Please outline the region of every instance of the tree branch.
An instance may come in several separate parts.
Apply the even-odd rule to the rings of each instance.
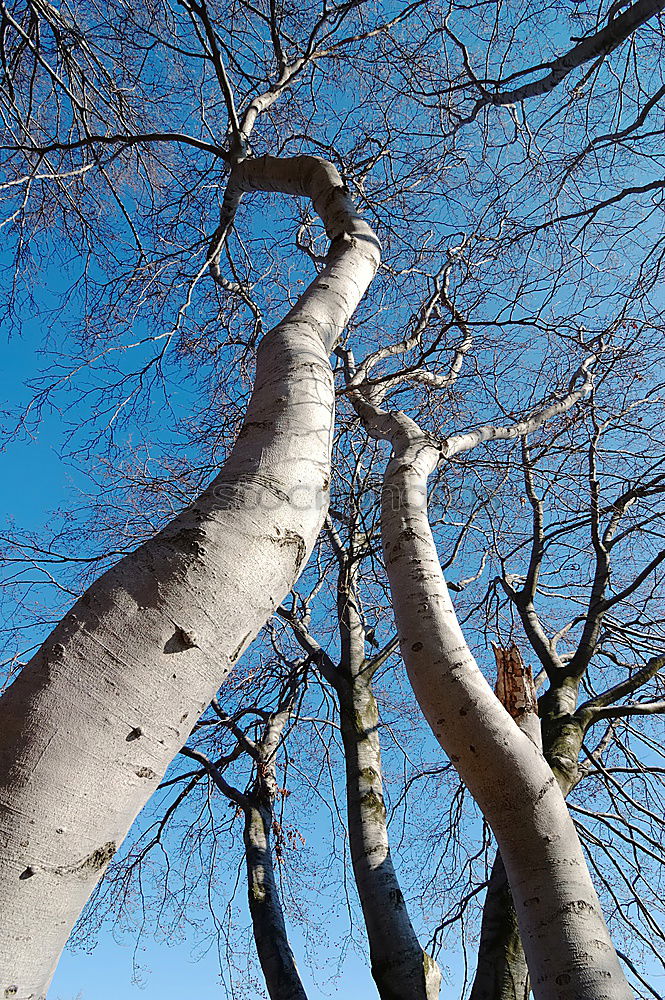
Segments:
[[[607,25],[595,34],[579,41],[571,50],[549,62],[550,73],[541,79],[508,91],[489,92],[472,73],[475,85],[482,91],[482,96],[477,102],[468,120],[472,121],[483,107],[513,105],[535,96],[542,96],[553,90],[575,69],[592,60],[604,58],[620,45],[642,25],[665,9],[665,0],[640,0],[622,14],[610,20]],[[537,67],[520,71],[518,75],[526,75],[536,71]],[[447,28],[448,33],[459,46],[458,41]]]
[[[664,710],[665,702],[653,702],[629,706],[619,706],[615,704],[619,699],[631,694],[652,679],[661,669],[665,664],[665,656],[658,656],[650,659],[644,666],[629,677],[586,702],[579,707],[575,713],[586,729],[595,722],[602,718],[611,718],[623,715],[651,714]]]

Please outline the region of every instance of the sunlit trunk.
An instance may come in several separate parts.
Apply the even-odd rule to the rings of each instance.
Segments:
[[[428,522],[426,499],[427,478],[441,459],[441,452],[425,434],[393,434],[394,455],[386,472],[382,516],[383,546],[403,658],[416,696],[433,731],[476,800],[496,836],[511,887],[535,997],[540,1000],[621,1000],[632,996],[614,951],[571,817],[557,783],[541,752],[518,727],[493,693],[475,663],[456,618]]]
[[[332,241],[326,266],[286,317],[264,339],[258,348],[255,385],[238,442],[218,476],[194,503],[151,539],[96,581],[69,612],[0,700],[0,842],[4,859],[0,874],[0,997],[33,1000],[44,997],[59,956],[78,914],[133,822],[225,676],[294,583],[315,542],[327,505],[334,395],[328,355],[377,269],[379,250],[371,230],[358,218],[334,167],[311,156],[282,161],[267,157],[243,162],[233,170],[228,190],[236,204],[242,192],[258,189],[310,197]]]
[[[484,904],[476,972],[470,1000],[525,1000],[530,994],[529,976],[514,905],[500,853],[497,852]],[[578,779],[578,759],[584,735],[583,728],[572,717],[576,702],[576,690],[571,700],[569,684],[563,693],[551,688],[544,701],[545,718],[540,721],[545,757],[556,778],[564,796],[568,795]]]

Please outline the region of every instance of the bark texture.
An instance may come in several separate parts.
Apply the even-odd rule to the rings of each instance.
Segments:
[[[470,1000],[527,1000],[530,993],[529,976],[511,892],[501,855],[497,852],[491,874],[484,904],[477,964]],[[515,644],[506,649],[492,643],[497,667],[496,695],[519,727],[540,750],[542,746],[536,691],[531,669],[525,666]]]
[[[345,762],[347,823],[352,866],[368,939],[372,974],[381,1000],[438,1000],[441,976],[437,963],[422,948],[411,922],[391,855],[384,800],[378,710],[372,687],[373,675],[397,644],[393,641],[373,657],[366,656],[367,633],[358,602],[356,546],[362,548],[361,539],[355,530],[348,550],[344,548],[332,530],[331,537],[340,564],[337,587],[337,608],[340,633],[340,660],[336,665],[309,634],[305,624],[284,612],[302,646],[318,665],[321,672],[334,689],[337,698]]]
[[[378,731],[378,711],[370,683],[356,677],[347,690],[340,693],[340,722],[345,754],[348,828],[353,870],[361,904],[370,948],[371,969],[381,1000],[438,1000],[441,976],[437,964],[422,948],[412,925],[391,856],[387,830],[382,778],[381,753]]]
[[[511,892],[501,856],[497,851],[491,874],[483,910],[476,972],[469,1000],[528,1000],[530,993],[529,976]]]
[[[484,813],[495,834],[511,887],[536,1000],[626,1000],[631,994],[610,939],[575,830],[556,779],[540,751],[518,727],[490,689],[473,658],[456,619],[428,521],[426,499],[427,478],[442,458],[442,447],[423,434],[412,421],[389,414],[394,455],[386,471],[382,516],[383,546],[402,652],[414,691],[432,729]]]
[[[348,828],[353,870],[369,943],[371,970],[381,1000],[438,1000],[441,976],[437,964],[422,948],[412,925],[390,852],[383,791],[381,751],[378,727],[378,709],[372,689],[372,677],[381,659],[368,660],[365,655],[367,635],[359,607],[357,581],[358,563],[353,551],[359,539],[355,538],[349,552],[337,552],[340,563],[337,591],[337,606],[340,629],[340,664],[332,679],[338,698],[341,734],[344,747]]]
[[[275,878],[271,845],[271,830],[273,819],[273,811],[271,806],[251,804],[245,808],[244,832],[249,906],[257,952],[271,1000],[307,1000],[287,935],[279,893]]]
[[[267,190],[310,197],[332,241],[325,267],[292,310],[259,344],[255,385],[239,440],[218,476],[199,498],[157,535],[102,576],[74,606],[0,700],[0,849],[3,859],[0,878],[0,997],[35,1000],[44,996],[73,923],[133,821],[228,672],[295,581],[317,537],[327,504],[334,391],[328,355],[377,269],[379,246],[369,227],[358,218],[334,167],[312,156],[283,160],[267,157],[242,162],[233,169],[229,187],[234,205],[245,190]]]
[[[529,976],[513,900],[500,853],[497,851],[483,910],[477,968],[470,1000],[525,1000],[530,994]],[[538,720],[537,740],[564,796],[568,795],[579,779],[578,759],[584,737],[584,724],[572,714],[575,708],[578,685],[569,681],[559,687],[552,686],[542,700],[544,718]],[[515,719],[515,713],[507,706],[510,713]]]
[[[276,756],[284,727],[292,711],[293,702],[290,698],[268,721],[262,739],[255,747],[256,779],[250,792],[237,799],[244,813],[244,837],[249,907],[257,952],[271,1000],[308,1000],[289,942],[279,890],[275,876],[271,838],[274,822],[274,804],[278,794],[276,770]]]

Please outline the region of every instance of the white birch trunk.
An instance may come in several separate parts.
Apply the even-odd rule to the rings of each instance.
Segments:
[[[382,515],[383,547],[403,656],[415,694],[433,731],[488,820],[497,839],[511,888],[536,1000],[626,1000],[631,994],[614,951],[571,818],[556,780],[540,752],[509,716],[479,671],[458,624],[442,572],[427,517],[426,494],[427,478],[441,459],[441,450],[425,435],[415,436],[413,422],[402,420],[401,432],[390,434],[395,453],[386,472]]]
[[[236,204],[243,190],[262,189],[310,197],[332,240],[326,266],[288,315],[259,345],[255,386],[241,434],[225,466],[199,499],[156,536],[101,577],[74,606],[0,700],[0,997],[35,1000],[44,996],[73,923],[133,821],[228,672],[295,581],[316,539],[327,505],[334,396],[328,355],[376,271],[380,251],[371,230],[358,218],[334,167],[307,156],[285,161],[267,158],[242,162],[234,169],[229,187]]]

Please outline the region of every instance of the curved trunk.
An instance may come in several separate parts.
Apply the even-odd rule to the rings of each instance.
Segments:
[[[97,580],[60,623],[0,700],[0,847],[4,859],[0,875],[0,996],[29,1000],[43,998],[73,923],[134,819],[230,669],[293,584],[317,537],[327,504],[334,396],[328,355],[376,270],[379,244],[356,214],[334,167],[311,156],[281,161],[267,157],[238,164],[229,185],[236,203],[244,190],[261,189],[311,197],[333,241],[325,267],[284,320],[265,337],[258,349],[255,386],[238,441],[221,472],[197,500],[163,530]]]
[[[244,808],[244,837],[248,886],[248,901],[258,955],[268,991],[271,1000],[307,1000],[287,935],[279,894],[275,879],[270,838],[273,815],[271,807],[251,803]]]
[[[386,471],[382,516],[383,546],[402,653],[415,694],[433,731],[488,820],[497,839],[515,902],[519,925],[536,999],[544,1000],[626,1000],[631,994],[611,942],[575,829],[557,783],[541,752],[518,727],[492,692],[473,659],[456,618],[438,558],[426,512],[427,478],[439,462],[442,452],[424,434],[407,433],[403,439],[393,435],[395,454]]]
[[[438,1000],[441,976],[437,964],[421,947],[411,923],[391,857],[386,824],[386,813],[383,796],[381,753],[378,732],[378,713],[370,682],[360,675],[337,685],[340,708],[340,718],[345,757],[349,838],[354,875],[361,904],[370,947],[371,969],[381,1000]]]
[[[483,909],[477,968],[469,1000],[526,1000],[530,993],[530,983],[513,900],[500,853],[497,851]],[[561,693],[554,689],[548,692],[544,699],[553,715],[541,720],[542,736],[545,757],[555,776],[564,796],[568,795],[578,780],[577,762],[584,735],[583,728],[572,718],[576,697],[571,696],[569,683]]]

